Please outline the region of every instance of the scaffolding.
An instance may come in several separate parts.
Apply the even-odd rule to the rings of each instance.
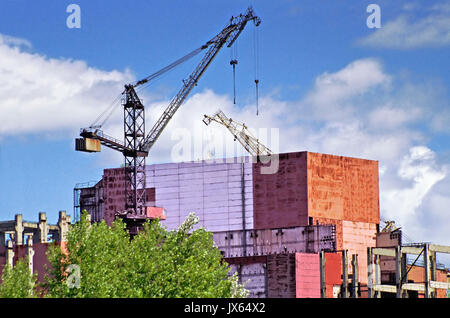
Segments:
[[[368,247],[368,276],[369,298],[381,298],[381,292],[395,294],[397,298],[405,298],[408,291],[422,292],[425,298],[435,298],[437,294],[437,289],[450,289],[450,283],[437,281],[437,276],[436,272],[437,268],[436,257],[436,253],[443,253],[450,254],[450,246],[446,246],[427,243],[421,243],[408,246],[400,246],[388,248],[378,248]],[[395,285],[381,284],[380,256],[385,256],[395,258]],[[424,270],[424,283],[408,283],[408,274],[412,268],[416,265],[420,257],[422,257]],[[417,255],[414,262],[408,268],[407,263],[407,254]]]
[[[100,220],[102,211],[101,203],[103,202],[103,195],[101,187],[99,185],[101,181],[88,181],[90,182],[80,183],[76,184],[74,188],[74,221],[76,222],[80,220],[82,210],[87,210],[91,216],[93,221]]]

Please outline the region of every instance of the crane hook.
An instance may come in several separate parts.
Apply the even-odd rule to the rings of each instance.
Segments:
[[[236,86],[235,71],[235,67],[238,63],[239,62],[235,59],[233,59],[230,61],[230,65],[232,65],[233,69],[233,83],[234,99],[234,104],[236,104]]]

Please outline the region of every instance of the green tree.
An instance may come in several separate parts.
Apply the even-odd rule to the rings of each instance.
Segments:
[[[32,298],[37,296],[36,289],[35,289],[37,285],[36,280],[36,275],[32,275],[31,271],[29,270],[27,258],[23,257],[17,261],[14,267],[11,267],[8,263],[3,269],[2,277],[2,282],[0,285],[0,298]]]
[[[90,224],[87,213],[83,213],[80,221],[69,230],[65,252],[57,246],[51,248],[47,254],[51,265],[45,286],[49,297],[212,297],[248,297],[248,291],[239,283],[236,275],[229,276],[229,266],[223,261],[220,251],[216,248],[211,234],[203,229],[192,230],[199,220],[191,213],[177,230],[169,231],[158,221],[147,222],[141,232],[131,240],[122,221],[117,219],[110,228],[105,222]],[[74,286],[74,277],[78,273],[69,271],[71,264],[78,266],[80,275],[79,286]]]

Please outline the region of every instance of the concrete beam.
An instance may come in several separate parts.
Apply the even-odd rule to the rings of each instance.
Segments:
[[[442,289],[450,289],[450,283],[446,282],[431,281],[430,284],[431,288]]]
[[[445,253],[446,253],[450,254],[450,246],[446,246],[433,244],[429,244],[429,250],[434,252]]]
[[[422,253],[423,249],[424,248],[418,247],[401,247],[401,253],[407,254],[411,254],[418,255]]]
[[[402,285],[402,289],[405,290],[412,290],[421,292],[425,292],[425,287],[423,283],[407,283]],[[397,293],[397,287],[393,285],[375,285],[374,288],[377,291],[379,291],[391,293]],[[435,287],[431,288],[431,290],[434,290],[434,288],[441,288],[446,289],[448,285],[450,287],[450,283],[436,282],[432,282]]]
[[[374,255],[379,255],[386,256],[395,257],[395,249],[393,248],[374,248],[373,247],[372,252]]]
[[[379,292],[396,293],[397,293],[397,287],[393,285],[375,285],[373,289]]]
[[[402,286],[402,288],[405,290],[410,290],[422,292],[425,292],[425,288],[424,284],[411,283],[407,283]]]
[[[26,229],[37,229],[38,227],[39,226],[35,223],[29,222],[23,222],[23,227]]]

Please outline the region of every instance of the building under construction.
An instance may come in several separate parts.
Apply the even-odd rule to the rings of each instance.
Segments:
[[[176,229],[190,212],[194,212],[199,218],[199,225],[214,233],[213,239],[234,271],[238,272],[242,282],[246,282],[252,297],[387,297],[395,295],[391,283],[395,287],[398,274],[395,264],[395,249],[401,247],[409,253],[412,249],[401,244],[401,230],[387,227],[380,232],[378,161],[307,152],[292,152],[272,156],[272,161],[276,160],[277,170],[272,174],[261,173],[263,167],[274,163],[254,162],[255,157],[232,158],[221,162],[206,161],[148,165],[146,169],[146,185],[147,205],[158,212],[152,217],[160,217],[169,229]],[[124,168],[105,169],[103,177],[95,186],[75,189],[77,200],[75,206],[77,211],[87,209],[95,222],[104,220],[109,224],[113,221],[115,212],[124,208]],[[425,272],[418,262],[407,265],[405,257],[401,258],[403,278],[406,288],[402,297],[425,297],[425,290],[413,283],[424,283]],[[436,266],[435,253],[427,277],[432,281],[445,283],[447,270]],[[443,288],[430,289],[428,296],[445,297],[447,285],[438,285]],[[446,252],[445,246],[438,251]]]
[[[45,267],[50,265],[47,259],[46,253],[50,245],[55,244],[60,244],[66,240],[66,235],[71,223],[71,217],[64,211],[60,211],[57,224],[49,224],[47,221],[47,216],[45,212],[40,212],[38,222],[24,220],[22,214],[16,214],[14,220],[0,221],[0,279],[4,266],[7,264],[14,266],[18,260],[24,257],[28,257],[28,265],[32,273],[36,273],[38,280],[42,282],[44,279]]]
[[[213,238],[225,260],[246,284],[253,297],[378,297],[395,294],[399,297],[442,297],[447,289],[447,273],[436,266],[436,253],[450,253],[450,247],[427,244],[415,246],[403,246],[399,232],[380,230],[378,161],[307,152],[274,154],[248,132],[245,125],[234,121],[220,111],[204,118],[205,125],[215,121],[225,126],[252,156],[208,161],[146,165],[145,161],[160,135],[194,88],[215,57],[223,47],[231,47],[250,21],[257,27],[262,22],[250,7],[245,13],[232,17],[223,29],[198,48],[144,79],[126,85],[122,95],[87,128],[82,128],[75,144],[75,150],[86,152],[100,152],[102,145],[122,153],[124,158],[123,168],[105,169],[102,179],[93,184],[77,185],[74,191],[75,220],[82,210],[87,210],[93,222],[105,221],[110,225],[118,216],[124,220],[131,235],[136,235],[145,221],[160,218],[169,230],[180,226],[188,214],[194,212],[199,218],[199,226],[213,233]],[[205,52],[203,57],[190,75],[183,80],[183,85],[148,133],[145,129],[145,107],[138,95],[139,90],[153,80],[201,52]],[[35,239],[29,238],[25,242],[18,218],[12,223],[5,223],[5,230],[11,234],[0,262],[14,264],[13,251],[25,249],[32,259],[31,245]],[[123,141],[105,134],[102,127],[121,98],[123,100],[124,122]],[[408,266],[406,254],[422,256],[424,260],[422,273],[415,261]],[[45,244],[40,224],[29,223],[29,228],[37,231],[40,244]],[[255,73],[256,103],[258,107],[258,79]],[[232,59],[233,77],[237,60]],[[418,276],[423,276],[423,281],[416,282]],[[57,240],[65,240],[62,233]]]

